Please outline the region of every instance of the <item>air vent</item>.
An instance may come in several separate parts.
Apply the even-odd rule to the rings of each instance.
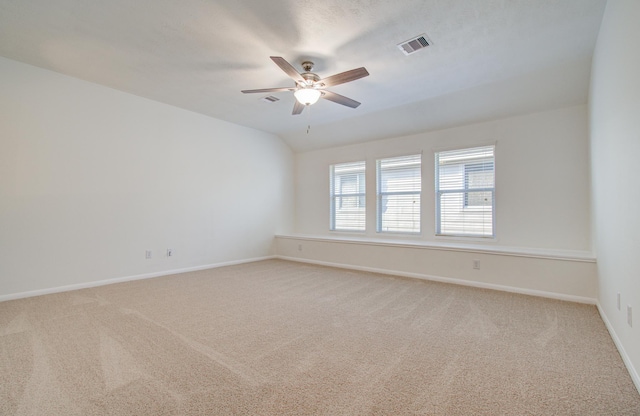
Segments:
[[[400,50],[406,55],[409,55],[414,53],[429,46],[433,43],[427,36],[425,33],[416,37],[401,43],[397,45]]]
[[[279,98],[272,96],[267,96],[260,99],[263,101],[273,103],[279,101]]]

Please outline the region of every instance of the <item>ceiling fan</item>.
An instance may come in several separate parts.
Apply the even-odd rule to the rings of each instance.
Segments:
[[[295,81],[295,87],[282,87],[261,89],[245,90],[240,91],[243,93],[265,93],[270,92],[293,91],[296,99],[292,113],[294,115],[300,114],[304,108],[317,102],[319,98],[323,98],[333,102],[353,108],[358,107],[361,103],[347,97],[332,92],[325,89],[325,88],[356,80],[365,77],[369,75],[368,71],[363,67],[347,71],[321,79],[317,74],[311,72],[315,63],[310,61],[306,61],[301,64],[305,72],[300,73],[289,63],[282,57],[271,56],[270,58],[291,78]]]

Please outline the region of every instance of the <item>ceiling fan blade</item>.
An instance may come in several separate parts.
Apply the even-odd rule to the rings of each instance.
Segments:
[[[321,97],[330,101],[347,106],[353,108],[357,108],[361,103],[349,98],[326,90],[322,90],[322,95]]]
[[[270,58],[290,77],[296,82],[305,83],[304,79],[296,69],[282,57],[271,56]]]
[[[326,87],[333,86],[356,80],[365,77],[369,75],[368,71],[363,67],[361,67],[330,76],[319,81],[315,84],[322,84]]]
[[[292,115],[300,115],[306,106],[300,103],[299,101],[295,100],[294,106],[293,108]]]
[[[243,90],[240,92],[245,93],[261,93],[272,92],[291,91],[295,91],[295,88],[287,87],[280,87],[276,88],[257,89],[249,90]]]

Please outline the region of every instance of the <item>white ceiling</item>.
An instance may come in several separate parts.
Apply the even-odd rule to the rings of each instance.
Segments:
[[[180,0],[0,0],[0,55],[9,58],[281,136],[296,152],[377,139],[568,105],[587,102],[590,63],[606,0]],[[314,72],[323,77],[364,65],[371,76],[329,89],[363,103],[356,110],[323,100],[296,116],[291,115],[294,99],[291,92],[273,93],[282,100],[272,104],[258,100],[268,94],[241,94],[240,90],[294,85],[291,81],[268,57],[282,56],[298,68],[304,58],[316,62]],[[434,44],[410,56],[403,55],[395,45],[425,32]]]

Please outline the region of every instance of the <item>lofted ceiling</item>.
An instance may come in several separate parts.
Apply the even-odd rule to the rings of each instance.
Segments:
[[[551,108],[586,103],[592,55],[606,0],[192,0],[0,0],[0,56],[16,60],[280,136],[297,152],[397,136]],[[363,66],[371,73],[368,77],[329,89],[363,103],[355,110],[323,99],[297,116],[291,116],[294,100],[292,92],[271,93],[281,100],[271,104],[260,99],[270,94],[241,94],[243,89],[293,86],[293,81],[268,58],[281,55],[301,71],[300,62],[311,59],[315,64],[313,72],[322,77]],[[425,32],[434,44],[407,57],[395,45]]]

